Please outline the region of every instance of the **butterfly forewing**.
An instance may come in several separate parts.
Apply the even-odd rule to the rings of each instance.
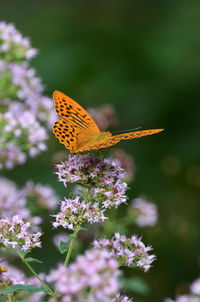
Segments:
[[[79,129],[79,131],[85,132],[88,133],[88,131],[95,134],[101,133],[98,127],[94,121],[86,111],[76,102],[61,92],[57,91],[55,91],[53,95],[53,97],[55,104],[55,108],[57,113],[60,117],[62,119],[66,121],[68,125],[71,125]]]

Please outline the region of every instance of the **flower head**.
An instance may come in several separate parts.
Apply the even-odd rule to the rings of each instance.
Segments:
[[[151,254],[147,253],[153,249],[149,246],[145,246],[141,239],[134,235],[130,238],[128,238],[124,235],[120,236],[120,234],[116,233],[114,237],[110,240],[106,239],[103,239],[95,240],[93,244],[95,248],[102,248],[106,249],[111,252],[113,256],[117,259],[120,264],[121,265],[125,266],[141,268],[142,269],[146,272],[150,269],[151,265],[155,258],[155,255],[149,255]]]
[[[46,150],[46,145],[47,133],[44,127],[39,124],[35,118],[32,112],[28,111],[23,111],[19,114],[15,111],[9,111],[4,114],[0,114],[0,126],[2,133],[0,140],[1,145],[4,146],[0,151],[0,158],[2,167],[11,168],[16,164],[22,163],[26,162],[27,154],[31,157],[35,157],[37,155],[42,151]]]
[[[54,191],[50,186],[39,184],[35,184],[31,181],[28,181],[25,185],[21,192],[25,197],[27,201],[27,204],[31,206],[34,204],[34,207],[46,209],[50,210],[56,207],[58,199]]]
[[[58,171],[57,173],[59,181],[64,183],[65,187],[67,183],[76,183],[80,184],[89,188],[91,193],[94,200],[100,202],[103,208],[108,208],[113,207],[117,208],[120,204],[126,202],[126,194],[127,185],[124,181],[124,170],[115,163],[115,162],[108,159],[98,158],[92,155],[70,155],[67,161],[57,165]]]
[[[14,250],[17,246],[17,248],[22,251],[30,251],[32,248],[37,247],[41,247],[40,236],[43,235],[39,232],[31,234],[28,229],[30,228],[31,224],[28,222],[23,221],[20,216],[17,215],[10,218],[1,219],[0,222],[0,247],[9,248],[13,248]]]
[[[32,48],[28,38],[24,38],[20,32],[15,28],[13,24],[8,24],[5,22],[0,22],[0,110],[0,134],[1,132],[0,143],[1,147],[0,154],[0,169],[4,168],[9,169],[13,168],[17,164],[24,164],[28,156],[33,157],[46,150],[46,143],[47,135],[46,128],[50,127],[56,119],[56,115],[53,109],[53,103],[50,98],[43,96],[43,92],[44,88],[40,78],[36,76],[36,71],[30,67],[29,60],[37,54],[36,49]]]
[[[190,287],[191,293],[195,295],[200,296],[200,278],[199,278],[195,280],[194,280],[191,285]]]
[[[149,202],[144,198],[139,197],[139,198],[134,199],[132,202],[132,207],[134,211],[134,213],[136,217],[136,224],[141,227],[146,226],[153,226],[156,224],[158,215],[157,212],[157,208],[155,204]]]
[[[61,264],[60,264],[56,270],[52,270],[47,278],[47,281],[54,283],[57,290],[63,297],[63,301],[94,301],[98,300],[104,302],[110,301],[110,298],[115,297],[119,289],[119,284],[117,278],[119,276],[118,265],[116,261],[111,257],[109,252],[105,250],[99,250],[93,249],[88,251],[83,255],[79,256],[75,262],[70,264],[68,268]]]
[[[123,295],[117,294],[117,295],[113,300],[112,298],[111,302],[132,302],[133,300],[128,298],[128,297]]]
[[[89,202],[84,201],[86,200],[81,200],[81,198],[78,194],[75,198],[71,199],[64,198],[64,201],[61,202],[61,211],[57,214],[52,216],[56,218],[56,222],[53,223],[53,225],[56,229],[59,225],[70,230],[74,229],[75,224],[76,225],[80,225],[86,222],[91,223],[99,222],[103,222],[106,218],[104,215],[104,210],[100,210],[98,203],[94,203],[92,204]]]
[[[29,39],[27,37],[23,37],[19,31],[15,28],[13,24],[4,22],[0,22],[0,57],[7,61],[19,61],[27,59],[28,60],[32,59],[37,53],[36,49],[31,47]]]
[[[31,221],[34,225],[36,225],[40,224],[42,220],[41,217],[37,216],[32,216],[31,212],[30,211],[27,207],[27,199],[23,192],[23,190],[19,190],[16,186],[15,183],[10,180],[6,179],[7,178],[0,177],[0,219],[13,216],[18,215],[23,219]]]
[[[192,295],[182,295],[178,296],[175,300],[173,300],[169,298],[165,299],[165,302],[199,302],[199,298]]]
[[[25,207],[26,201],[24,197],[21,193],[17,188],[14,182],[11,181],[5,178],[1,177],[0,180],[0,218],[4,218],[20,214],[24,219],[28,219],[30,218],[30,214],[29,210]]]
[[[18,269],[4,261],[3,264],[6,270],[5,271],[0,273],[0,287],[3,288],[11,285],[20,284],[24,284],[27,282],[27,278],[25,276],[23,272],[22,272]]]

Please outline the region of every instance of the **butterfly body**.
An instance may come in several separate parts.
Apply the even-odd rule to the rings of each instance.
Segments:
[[[164,129],[157,129],[136,131],[112,136],[112,133],[108,131],[102,132],[100,130],[94,121],[88,113],[76,102],[61,92],[55,90],[53,97],[55,103],[55,107],[56,111],[60,118],[60,119],[55,122],[53,126],[53,131],[55,135],[59,140],[72,153],[79,153],[106,148],[115,144],[122,140],[130,139],[140,137],[157,133]]]

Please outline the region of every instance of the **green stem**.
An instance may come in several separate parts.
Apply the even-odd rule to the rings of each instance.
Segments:
[[[8,295],[8,300],[6,301],[11,302],[12,302],[12,298],[10,293],[8,293],[7,297]]]
[[[78,233],[80,229],[80,227],[81,226],[77,225],[74,230],[74,234],[73,232],[74,238],[72,239],[71,240],[70,244],[67,254],[64,264],[66,266],[67,266],[72,252],[75,240]]]
[[[53,292],[47,284],[42,280],[31,266],[26,260],[20,253],[19,251],[15,250],[15,251],[22,261],[32,273],[41,283],[47,290],[47,293],[52,296],[55,296],[54,292]]]

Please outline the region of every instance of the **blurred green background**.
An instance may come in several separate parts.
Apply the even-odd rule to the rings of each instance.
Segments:
[[[55,89],[61,90],[79,102],[86,108],[90,106],[97,106],[103,103],[110,103],[115,107],[120,121],[118,130],[140,127],[144,129],[153,128],[166,128],[163,133],[142,139],[119,143],[133,157],[137,168],[134,182],[129,185],[130,189],[128,193],[131,200],[141,194],[157,204],[159,213],[159,223],[153,228],[135,228],[131,231],[142,235],[145,243],[153,246],[157,258],[152,269],[146,274],[134,271],[134,275],[143,277],[152,288],[148,296],[140,295],[130,292],[137,302],[154,302],[163,301],[164,297],[186,292],[189,284],[199,275],[200,237],[199,215],[200,211],[199,195],[200,181],[200,164],[199,159],[200,141],[199,137],[200,125],[200,1],[173,0],[99,1],[41,1],[37,0],[33,1],[0,1],[0,20],[14,23],[22,35],[31,37],[32,45],[40,50],[39,55],[32,62],[46,86],[46,93],[50,96]],[[22,186],[28,178],[38,182],[51,184],[62,199],[65,193],[62,184],[58,184],[52,169],[52,155],[63,148],[50,132],[49,151],[4,174]],[[47,263],[55,261],[55,251],[50,243],[49,253],[45,255]]]

